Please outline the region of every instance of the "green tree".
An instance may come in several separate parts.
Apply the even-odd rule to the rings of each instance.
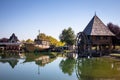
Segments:
[[[47,36],[47,39],[50,43],[50,45],[53,45],[57,47],[58,46],[63,46],[65,44],[63,42],[59,41],[53,37],[51,36]]]
[[[46,34],[42,33],[40,33],[37,37],[37,39],[43,40],[47,40],[47,38]]]
[[[64,46],[66,44],[64,42],[58,41],[57,46]]]
[[[68,29],[64,29],[60,35],[59,37],[62,43],[63,42],[64,42],[68,45],[73,45],[75,42],[75,36],[74,32],[70,26]]]
[[[64,44],[64,43],[59,41],[55,38],[51,36],[49,36],[44,33],[41,33],[37,36],[37,40],[43,40],[51,42],[50,43],[50,45],[59,46],[63,46]]]
[[[26,42],[29,43],[33,43],[33,40],[29,39],[27,39]]]

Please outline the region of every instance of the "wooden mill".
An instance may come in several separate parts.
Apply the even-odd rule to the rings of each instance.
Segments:
[[[98,54],[103,55],[101,54],[106,54],[110,53],[110,52],[112,48],[112,37],[115,36],[108,28],[96,15],[96,13],[94,16],[83,31],[84,32],[79,32],[77,35],[76,40],[76,44],[77,48],[76,46],[79,55],[87,55],[92,56],[92,54]]]

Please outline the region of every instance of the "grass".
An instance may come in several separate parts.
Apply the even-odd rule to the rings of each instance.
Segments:
[[[120,46],[115,46],[116,51],[117,50],[120,50]]]
[[[120,54],[116,53],[112,53],[114,54],[110,54],[110,56],[115,57],[120,57]]]

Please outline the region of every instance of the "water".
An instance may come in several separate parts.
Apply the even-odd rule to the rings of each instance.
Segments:
[[[116,59],[108,57],[103,57],[101,58],[96,58],[86,59],[82,59],[78,60],[77,65],[77,71],[76,69],[78,76],[79,80],[120,80],[120,60],[118,59]]]
[[[55,56],[45,55],[30,53],[26,53],[28,54],[19,54],[21,55],[15,54],[0,54],[1,59],[0,60],[0,80],[119,80],[120,78],[120,59],[118,59],[107,57],[96,58],[92,58],[86,59],[88,58],[74,59],[68,59],[59,55]]]

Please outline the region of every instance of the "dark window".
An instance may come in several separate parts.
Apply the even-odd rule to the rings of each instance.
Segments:
[[[96,36],[96,40],[100,40],[100,36]]]
[[[109,38],[106,36],[104,36],[103,39],[107,40]]]

